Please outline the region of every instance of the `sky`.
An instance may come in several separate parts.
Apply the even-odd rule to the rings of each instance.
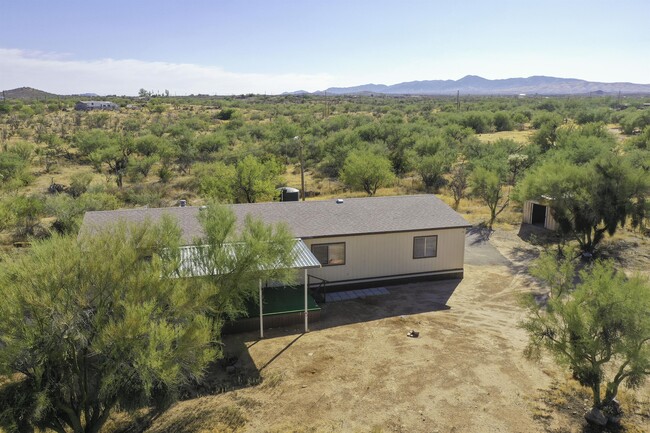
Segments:
[[[312,91],[371,83],[388,85],[413,80],[458,79],[470,74],[495,79],[541,75],[605,82],[650,83],[650,1],[646,0],[444,0],[228,0],[0,0],[0,91],[26,86],[60,94],[96,93],[102,95],[136,95],[141,88],[158,93],[168,90],[171,95],[204,94],[273,94],[301,90]]]

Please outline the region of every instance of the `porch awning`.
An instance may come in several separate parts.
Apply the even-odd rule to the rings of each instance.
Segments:
[[[296,239],[295,242],[292,253],[294,257],[292,268],[300,269],[317,268],[322,267],[319,261],[313,254],[306,244],[300,239]]]
[[[208,248],[208,246],[185,246],[180,248],[180,265],[179,274],[183,276],[199,276],[214,275],[229,272],[226,270],[213,269],[209,270],[203,261],[202,249]],[[307,246],[301,239],[297,238],[294,242],[292,250],[292,260],[289,269],[302,269],[317,268],[322,267],[320,263]],[[224,244],[225,253],[233,259],[236,254],[236,247],[232,244]],[[276,269],[283,265],[278,264],[276,265],[265,265],[257,269],[262,270]]]

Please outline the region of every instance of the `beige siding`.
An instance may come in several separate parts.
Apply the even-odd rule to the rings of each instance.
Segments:
[[[464,260],[465,229],[461,228],[451,229],[396,233],[392,233],[308,239],[303,240],[310,247],[314,244],[345,242],[346,246],[346,265],[328,266],[317,269],[310,269],[308,274],[327,280],[331,282],[391,276],[462,269]],[[437,234],[437,257],[413,259],[413,240],[415,236],[428,236]]]

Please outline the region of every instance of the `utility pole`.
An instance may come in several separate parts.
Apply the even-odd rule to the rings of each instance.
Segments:
[[[459,113],[460,109],[460,104],[459,93],[459,89],[457,92],[457,110]]]
[[[306,193],[305,189],[304,170],[303,147],[303,146],[302,142],[299,136],[294,136],[294,140],[298,145],[300,165],[301,181],[301,193],[302,201],[305,201],[305,197]]]

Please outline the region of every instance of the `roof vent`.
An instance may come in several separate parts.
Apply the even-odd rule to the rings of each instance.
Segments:
[[[340,198],[336,200],[337,205],[338,204],[340,204],[344,203],[344,200]]]
[[[179,207],[186,207],[187,203],[188,202],[184,199],[180,200],[179,201]]]

